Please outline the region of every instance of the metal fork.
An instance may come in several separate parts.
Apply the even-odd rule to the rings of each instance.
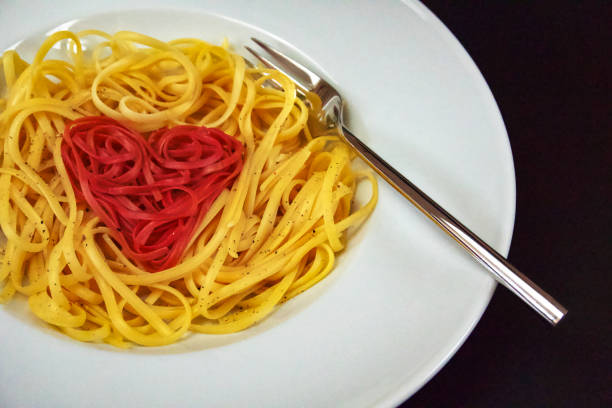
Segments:
[[[323,116],[321,119],[326,126],[339,128],[345,140],[361,157],[364,161],[392,186],[442,229],[490,271],[494,278],[510,290],[535,310],[551,324],[556,325],[568,311],[547,293],[519,271],[502,256],[478,237],[373,151],[343,125],[343,100],[337,90],[315,73],[277,50],[255,38],[250,38],[268,54],[266,55],[256,52],[248,46],[244,47],[267,67],[280,71],[294,81],[299,89],[305,93],[312,92],[321,98]]]

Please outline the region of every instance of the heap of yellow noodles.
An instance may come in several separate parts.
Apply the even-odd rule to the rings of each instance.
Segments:
[[[295,85],[278,71],[248,67],[242,57],[228,51],[227,45],[215,46],[193,38],[164,42],[132,32],[107,33],[91,30],[75,34],[64,30],[48,37],[29,66],[14,50],[3,53],[0,81],[0,214],[2,261],[0,268],[0,302],[8,302],[16,292],[27,296],[29,306],[34,315],[80,341],[102,341],[122,348],[134,343],[151,347],[176,342],[188,332],[227,333],[245,329],[271,313],[276,305],[306,290],[328,274],[334,263],[334,253],[344,249],[346,229],[359,224],[373,211],[377,198],[376,180],[370,174],[351,171],[351,151],[332,134],[313,138],[308,126],[309,106],[296,96]],[[92,211],[83,202],[77,202],[59,151],[66,122],[88,115],[105,115],[141,132],[181,124],[193,124],[219,128],[245,145],[244,168],[233,186],[219,196],[203,220],[178,266],[155,273],[147,272],[126,258]],[[370,178],[373,193],[369,202],[357,210],[350,209],[358,178]],[[65,50],[65,59],[45,59],[52,48]],[[97,39],[96,46],[84,50],[85,38]],[[283,89],[265,86],[271,78]]]

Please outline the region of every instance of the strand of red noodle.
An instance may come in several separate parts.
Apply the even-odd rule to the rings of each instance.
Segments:
[[[78,199],[86,201],[102,222],[112,230],[112,235],[127,256],[149,271],[163,270],[178,263],[195,230],[218,195],[231,184],[242,169],[242,143],[217,129],[186,125],[154,131],[146,141],[139,133],[129,129],[112,119],[103,117],[84,117],[69,123],[63,133],[62,157]]]

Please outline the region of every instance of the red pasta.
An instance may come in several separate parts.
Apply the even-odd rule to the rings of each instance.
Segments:
[[[152,131],[147,140],[137,132],[131,130],[112,119],[103,117],[84,117],[69,123],[64,131],[62,147],[62,157],[79,201],[84,200],[108,228],[112,229],[112,235],[127,256],[149,271],[163,270],[177,264],[197,227],[213,202],[224,189],[231,185],[242,169],[242,143],[218,129],[184,125]]]

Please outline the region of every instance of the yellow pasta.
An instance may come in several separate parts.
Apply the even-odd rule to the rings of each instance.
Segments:
[[[178,341],[188,332],[229,333],[247,328],[272,313],[278,305],[304,291],[324,278],[334,266],[335,254],[345,248],[346,230],[363,222],[373,210],[377,200],[377,182],[370,172],[356,172],[350,167],[354,155],[332,129],[322,136],[309,127],[310,103],[299,96],[292,81],[277,71],[249,66],[242,57],[229,51],[227,45],[215,46],[194,38],[165,42],[133,32],[106,33],[92,30],[76,33],[63,31],[51,34],[41,46],[30,65],[13,50],[2,54],[0,93],[0,217],[2,260],[0,267],[0,302],[7,302],[18,293],[27,297],[30,309],[37,317],[79,341],[104,342],[118,347],[166,345]],[[83,116],[108,116],[143,134],[157,129],[185,124],[215,127],[239,140],[244,146],[243,169],[231,187],[220,194],[202,220],[178,265],[151,274],[126,256],[87,204],[77,200],[61,156],[62,133],[68,122]],[[371,199],[357,210],[351,206],[358,182],[366,178],[372,185]],[[66,58],[59,61],[47,58],[52,47],[66,50]],[[266,86],[273,79],[282,89]]]

